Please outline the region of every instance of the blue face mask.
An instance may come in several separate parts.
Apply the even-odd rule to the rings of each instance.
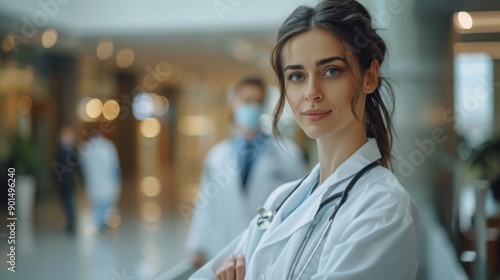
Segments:
[[[260,124],[260,117],[263,112],[262,106],[258,104],[254,103],[249,103],[247,104],[243,104],[238,107],[234,114],[234,118],[235,124],[251,130],[255,130],[259,128]]]

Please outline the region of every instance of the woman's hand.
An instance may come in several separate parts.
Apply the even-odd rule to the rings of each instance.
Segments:
[[[245,259],[243,255],[239,255],[236,259],[232,254],[225,263],[217,270],[216,275],[216,280],[244,280],[245,270]]]

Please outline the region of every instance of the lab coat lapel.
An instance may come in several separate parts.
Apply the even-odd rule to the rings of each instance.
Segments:
[[[336,182],[342,181],[352,176],[369,164],[381,158],[381,155],[379,150],[375,139],[372,138],[359,149],[338,167],[336,171],[325,180],[325,182],[330,182],[330,185]]]
[[[306,208],[305,212],[300,211],[301,215],[295,215],[291,214],[283,220],[283,215],[290,212],[300,204],[304,198],[305,195],[309,192],[319,173],[319,165],[317,165],[303,182],[299,188],[289,197],[278,212],[263,238],[261,243],[262,248],[270,245],[285,239],[301,228],[309,223],[313,220],[316,211],[321,201],[318,199],[314,200],[312,199],[308,199],[297,208],[294,212],[299,211]]]
[[[301,203],[304,197],[310,190],[315,181],[319,175],[319,165],[317,165],[297,190],[290,197],[277,214],[275,218],[277,221],[272,223],[263,238],[259,249],[266,247],[286,239],[305,226],[309,225],[313,221],[317,211],[328,189],[333,188],[333,192],[329,193],[329,196],[344,191],[353,175],[372,162],[381,158],[379,150],[375,139],[371,139],[347,160],[317,188],[315,192],[309,197],[294,211],[296,215],[293,213],[283,221],[282,217],[283,213],[287,213]]]

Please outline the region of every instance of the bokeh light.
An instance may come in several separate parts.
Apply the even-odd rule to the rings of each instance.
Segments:
[[[473,21],[472,18],[469,13],[465,12],[459,12],[457,17],[458,19],[459,28],[464,29],[471,29],[473,25]]]
[[[154,113],[156,116],[160,116],[163,115],[168,112],[169,106],[169,102],[167,98],[163,96],[155,94],[152,94],[153,99]]]
[[[103,108],[102,102],[98,99],[94,98],[89,101],[88,102],[86,105],[86,112],[88,116],[92,118],[96,118],[99,117],[102,112]]]
[[[158,178],[152,176],[148,176],[148,177],[143,178],[140,185],[141,185],[141,191],[142,191],[144,195],[151,197],[157,196],[160,192],[161,188],[161,183]]]
[[[157,119],[153,118],[149,118],[140,123],[140,131],[143,136],[147,138],[151,138],[155,137],[159,134],[161,129],[161,125],[159,121]]]
[[[134,62],[135,58],[135,56],[134,52],[130,49],[121,49],[117,54],[116,60],[118,67],[122,68],[126,68],[131,66]]]
[[[138,120],[144,120],[151,117],[154,113],[155,111],[154,100],[152,96],[150,94],[146,93],[140,93],[134,97],[133,102],[132,109],[134,117]]]
[[[103,38],[98,42],[97,49],[96,54],[97,52],[97,57],[102,60],[104,60],[108,59],[112,56],[114,49],[113,43],[112,43],[111,39],[107,38]]]
[[[57,43],[58,35],[57,31],[53,29],[47,29],[47,30],[43,32],[41,39],[42,46],[45,48],[50,48],[54,46]]]
[[[119,115],[120,111],[120,107],[117,101],[113,100],[109,100],[105,102],[103,108],[103,113],[104,117],[108,120],[112,120],[116,118]]]
[[[144,120],[153,116],[153,115],[157,116],[161,116],[168,112],[170,104],[167,98],[163,96],[157,94],[151,93],[140,93],[134,97],[133,102],[132,108],[134,117],[139,120]]]

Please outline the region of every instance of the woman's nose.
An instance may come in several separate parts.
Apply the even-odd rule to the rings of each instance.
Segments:
[[[308,84],[307,87],[305,95],[306,100],[311,101],[317,101],[315,102],[322,100],[323,96],[319,83],[320,82],[315,79],[310,79]]]

